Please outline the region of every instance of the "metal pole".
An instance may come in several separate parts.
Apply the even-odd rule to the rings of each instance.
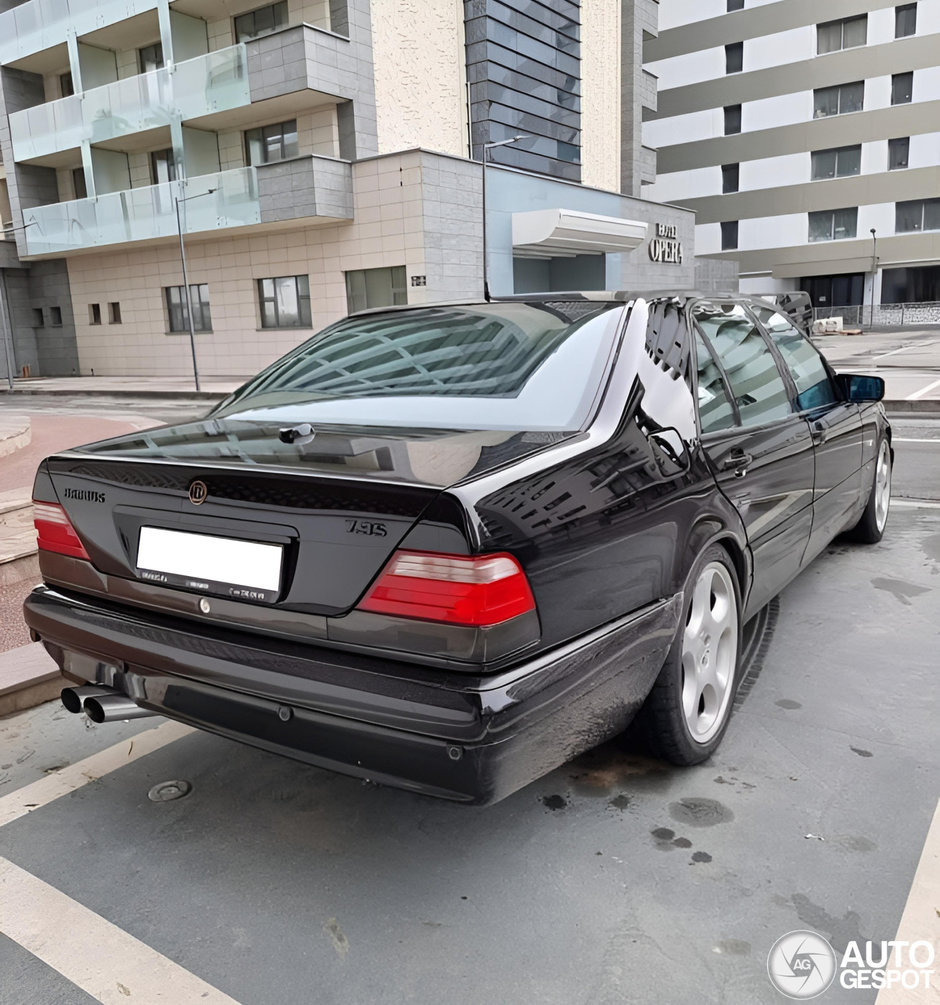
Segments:
[[[487,167],[489,150],[493,148],[512,144],[521,140],[530,138],[528,134],[520,134],[504,140],[482,144],[482,158],[481,162],[482,176],[482,197],[483,237],[482,243],[483,255],[483,292],[485,301],[489,302],[491,298],[488,283],[487,252]]]
[[[180,213],[180,204],[195,198],[211,194],[217,190],[212,187],[206,191],[185,197],[175,196],[176,219],[178,231],[184,293],[188,317],[189,335],[196,392],[200,391],[200,384],[197,361],[195,339],[194,320],[190,287],[188,281],[183,232]]]
[[[870,318],[870,328],[873,327],[875,292],[876,273],[877,269],[876,240],[876,229],[872,227],[871,232],[873,242],[872,263],[872,278],[871,295]]]

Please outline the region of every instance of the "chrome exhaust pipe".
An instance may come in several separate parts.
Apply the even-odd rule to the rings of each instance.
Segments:
[[[82,685],[84,686],[67,687],[62,689],[60,697],[64,706],[69,712],[77,714],[83,711],[84,705],[89,698],[117,693],[114,689],[101,685]]]
[[[88,697],[84,704],[84,712],[91,721],[98,724],[106,722],[117,721],[157,715],[157,713],[141,707],[123,694],[112,690],[108,693]]]

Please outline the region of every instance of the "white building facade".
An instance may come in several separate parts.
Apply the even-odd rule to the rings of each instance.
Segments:
[[[660,0],[660,37],[646,41],[645,68],[659,78],[658,110],[645,113],[644,143],[658,150],[658,179],[642,189],[645,196],[695,210],[697,253],[738,261],[742,291],[808,289],[818,309],[854,307],[856,319],[887,318],[895,319],[898,305],[940,301],[940,3],[935,0],[898,4],[872,0]],[[908,318],[932,319],[938,311],[908,309]]]

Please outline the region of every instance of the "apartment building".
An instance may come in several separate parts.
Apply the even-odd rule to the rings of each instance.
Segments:
[[[644,141],[658,151],[658,179],[642,190],[648,196],[695,210],[698,252],[739,262],[742,290],[808,289],[818,308],[866,305],[864,320],[873,302],[875,319],[898,316],[890,305],[940,301],[940,2],[933,0],[895,4],[874,0],[660,0],[660,37],[646,40],[645,68],[659,77],[659,107],[646,113]],[[940,311],[908,312],[907,317],[940,318]]]
[[[654,178],[655,158],[640,142],[642,108],[656,105],[655,79],[640,65],[643,40],[656,34],[656,0],[464,0],[282,0],[260,6],[252,0],[0,0],[1,210],[7,227],[0,254],[8,348],[16,372],[181,375],[191,372],[189,298],[200,372],[209,375],[249,375],[349,309],[482,296],[484,245],[492,294],[558,289],[690,286],[694,274],[693,214],[639,198],[641,184]],[[181,276],[184,249],[190,298]]]

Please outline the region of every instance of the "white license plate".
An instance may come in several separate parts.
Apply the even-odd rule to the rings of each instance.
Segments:
[[[141,527],[137,560],[138,569],[191,581],[183,584],[210,590],[214,584],[228,584],[268,592],[278,592],[282,563],[282,546],[150,527]]]

